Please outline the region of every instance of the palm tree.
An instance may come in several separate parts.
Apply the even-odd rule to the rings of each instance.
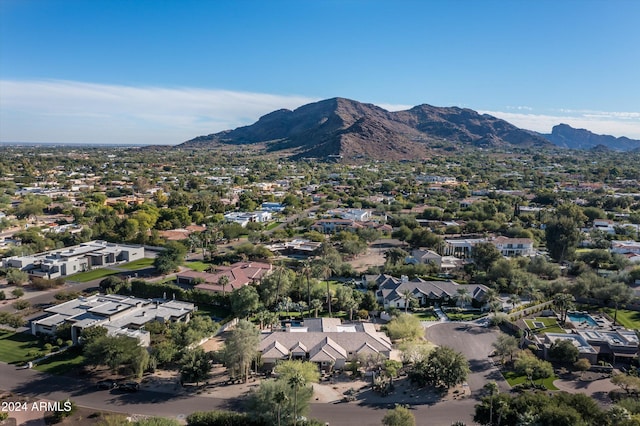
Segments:
[[[318,299],[312,299],[311,302],[310,308],[315,311],[315,319],[316,317],[317,319],[319,310],[321,310],[322,306],[322,301]]]
[[[560,310],[560,316],[561,324],[566,323],[567,311],[573,308],[574,297],[568,293],[559,293],[553,296],[554,305]]]
[[[511,294],[508,300],[509,301],[507,302],[512,304],[512,308],[515,309],[516,305],[521,302],[521,301],[520,297],[516,294]]]
[[[297,425],[298,415],[297,411],[298,393],[299,388],[306,385],[306,381],[303,375],[297,372],[290,377],[288,383],[294,391],[294,426]]]
[[[472,296],[467,288],[463,287],[457,289],[457,297],[456,295],[457,303],[461,306],[459,307],[464,307],[464,306],[472,301]]]
[[[405,302],[404,301],[405,307],[405,313],[408,313],[408,308],[411,301],[411,300],[415,300],[410,289],[405,289],[401,291],[401,295]]]
[[[493,425],[493,404],[494,396],[498,394],[499,392],[498,386],[496,382],[492,381],[486,384],[485,383],[484,389],[488,391],[490,398],[490,420],[489,424]]]
[[[282,425],[281,424],[281,410],[282,404],[288,400],[288,398],[285,392],[283,391],[279,391],[275,393],[274,398],[274,402],[276,403],[277,407],[277,414],[278,426]]]
[[[308,315],[310,318],[311,314],[311,302],[310,281],[311,267],[308,261],[304,261],[302,267],[301,271],[302,275],[306,277],[307,287],[308,296],[307,305],[309,307],[309,311]]]
[[[318,265],[319,274],[326,280],[327,292],[327,300],[329,317],[332,317],[331,300],[331,296],[329,279],[334,271],[329,264],[321,261]]]
[[[276,286],[276,293],[274,302],[277,307],[277,303],[278,305],[280,294],[280,288],[282,277],[285,271],[285,267],[282,265],[277,265],[274,271],[277,277]]]
[[[224,275],[223,275],[219,278],[218,283],[221,287],[222,285],[223,292],[223,296],[226,292],[226,287],[229,283],[230,281],[228,276]]]

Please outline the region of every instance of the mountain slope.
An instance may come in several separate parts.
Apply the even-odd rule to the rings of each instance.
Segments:
[[[556,145],[565,148],[586,150],[593,149],[600,146],[600,148],[605,147],[611,150],[620,151],[630,151],[640,149],[640,140],[635,140],[624,137],[616,137],[609,135],[597,135],[585,129],[576,129],[566,124],[560,124],[553,127],[551,134],[542,134],[542,136]]]
[[[301,106],[294,110],[278,110],[261,117],[255,124],[206,136],[201,136],[181,144],[178,148],[206,147],[215,143],[236,144],[248,144],[265,143],[268,151],[286,151],[293,157],[325,157],[331,155],[340,155],[346,157],[364,157],[376,159],[403,159],[424,157],[433,144],[443,142],[482,146],[552,146],[547,140],[536,134],[518,128],[503,120],[487,115],[482,115],[470,109],[436,107],[428,105],[420,105],[406,111],[390,112],[376,106],[342,98],[333,98]]]

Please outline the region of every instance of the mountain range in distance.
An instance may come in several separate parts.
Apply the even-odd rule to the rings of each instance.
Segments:
[[[437,107],[425,104],[416,106],[408,110],[391,112],[377,106],[343,98],[332,98],[301,106],[295,110],[279,109],[263,116],[254,124],[195,138],[176,146],[177,149],[190,148],[212,148],[224,145],[249,147],[296,159],[337,157],[344,158],[365,158],[383,160],[421,159],[429,156],[429,152],[434,149],[454,150],[466,146],[479,147],[498,147],[551,148],[555,146],[572,149],[606,149],[620,151],[640,150],[640,141],[604,135],[597,135],[583,129],[575,129],[565,124],[555,125],[550,134],[543,134],[519,128],[501,119],[466,108],[450,107]]]

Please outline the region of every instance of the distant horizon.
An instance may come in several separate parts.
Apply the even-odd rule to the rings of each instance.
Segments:
[[[260,116],[281,108],[293,109],[307,103],[338,96],[395,110],[422,104],[467,108],[501,118],[523,129],[549,134],[553,125],[563,123],[598,134],[640,140],[640,85],[638,81],[640,32],[636,30],[640,1],[612,0],[550,1],[416,1],[323,0],[318,2],[291,0],[220,2],[199,0],[116,2],[109,0],[3,0],[0,8],[0,141],[49,141],[109,144],[176,145],[193,138],[255,123]]]

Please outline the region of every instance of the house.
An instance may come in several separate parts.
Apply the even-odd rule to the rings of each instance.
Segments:
[[[277,202],[265,202],[261,204],[261,210],[266,211],[276,212],[280,212],[284,210],[285,208],[286,207],[282,204]]]
[[[71,325],[71,335],[73,343],[78,343],[81,332],[85,327],[100,326],[107,328],[108,335],[125,335],[139,339],[142,346],[150,346],[150,333],[143,328],[145,324],[152,321],[169,322],[188,322],[196,309],[194,304],[175,300],[155,299],[144,299],[114,294],[108,295],[99,294],[86,297],[81,297],[44,309],[49,315],[31,322],[31,332],[34,336],[40,333],[55,335],[57,330],[65,324]]]
[[[613,253],[624,254],[631,253],[640,255],[640,243],[632,240],[625,241],[611,241],[611,252]]]
[[[272,218],[272,213],[269,211],[258,211],[254,212],[233,212],[225,214],[224,217],[227,221],[237,223],[241,225],[242,227],[246,227],[249,222],[253,222],[262,223],[269,222]]]
[[[330,210],[327,213],[332,216],[338,217],[342,219],[360,222],[365,222],[371,219],[372,215],[371,210],[355,209],[336,209]]]
[[[353,230],[363,227],[353,220],[345,219],[340,219],[336,218],[334,219],[322,219],[315,222],[311,227],[311,229],[325,234],[336,233],[345,230]]]
[[[3,267],[8,267],[20,269],[31,275],[51,279],[67,276],[80,272],[87,271],[95,267],[102,267],[111,266],[144,258],[145,253],[144,247],[140,247],[110,243],[104,241],[96,240],[75,246],[32,255],[10,257],[3,260]]]
[[[614,221],[606,219],[594,219],[593,224],[593,228],[609,234],[614,234],[616,233],[615,228],[616,224]]]
[[[258,282],[272,270],[272,265],[268,263],[254,262],[238,262],[228,266],[217,266],[215,272],[201,272],[190,270],[178,272],[176,276],[178,284],[195,285],[196,289],[205,291],[216,292],[229,292],[250,284]],[[225,275],[228,279],[228,283],[224,287],[220,284],[221,280]]]
[[[286,326],[283,331],[277,331],[263,334],[259,349],[261,356],[261,361],[268,367],[275,365],[279,360],[298,359],[317,363],[321,369],[328,369],[332,368],[343,369],[348,361],[361,355],[371,355],[389,358],[392,347],[391,341],[384,333],[376,331],[374,324],[364,323],[342,324],[339,318],[305,318],[299,326]]]
[[[460,258],[472,258],[472,254],[473,248],[476,244],[482,243],[488,241],[484,238],[464,238],[460,239],[444,239],[443,253],[441,253],[445,256],[454,256]]]
[[[504,236],[500,236],[493,239],[491,242],[501,253],[504,257],[534,256],[535,252],[532,239],[527,238],[509,238]]]
[[[579,349],[579,357],[588,359],[592,364],[596,364],[601,360],[606,360],[614,363],[618,360],[630,360],[638,356],[639,341],[638,337],[634,331],[623,329],[613,329],[609,330],[601,329],[594,329],[592,330],[578,330],[571,334],[553,333],[546,333],[544,339],[544,355],[547,360],[548,358],[547,352],[553,342],[562,339],[569,340]]]
[[[406,263],[415,263],[432,264],[436,266],[440,269],[442,264],[442,256],[435,252],[431,250],[419,249],[415,249],[411,252],[411,256]]]
[[[426,281],[418,278],[410,281],[405,275],[399,279],[385,274],[374,276],[365,275],[366,284],[375,283],[379,286],[376,295],[377,299],[387,309],[392,307],[397,308],[405,308],[406,301],[405,294],[408,291],[411,296],[417,301],[420,306],[428,306],[455,303],[459,295],[459,289],[465,289],[471,298],[471,304],[480,307],[485,304],[486,295],[489,289],[486,286],[478,284],[459,284],[451,280],[445,281]]]

